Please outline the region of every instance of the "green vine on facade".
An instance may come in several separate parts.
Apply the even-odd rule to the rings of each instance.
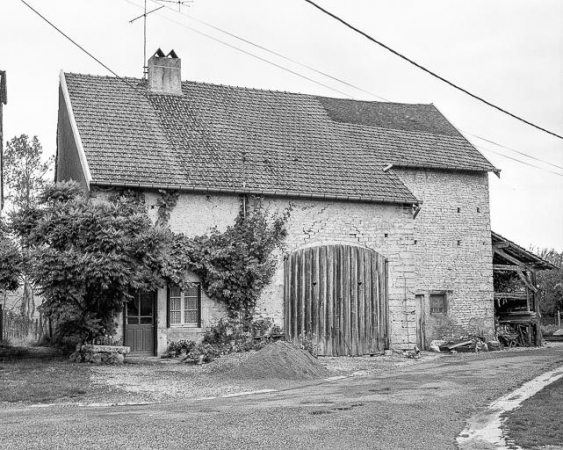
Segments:
[[[145,205],[145,196],[143,192],[139,190],[135,189],[125,188],[117,188],[112,195],[108,196],[108,200],[113,203],[117,202],[121,200],[129,201],[137,205]]]
[[[287,234],[285,226],[290,211],[278,217],[268,217],[259,199],[253,199],[253,207],[246,213],[241,209],[233,225],[228,227],[223,233],[215,230],[208,235],[189,238],[181,234],[174,234],[169,254],[169,261],[165,269],[165,277],[171,282],[182,285],[186,271],[190,270],[199,276],[204,289],[210,297],[225,305],[231,317],[240,317],[247,320],[251,319],[263,288],[270,282],[276,267],[275,249],[283,249],[283,242]]]
[[[156,222],[156,226],[163,226],[168,225],[170,219],[171,213],[177,204],[179,197],[179,191],[159,190],[160,197],[157,199],[158,213],[158,218]]]

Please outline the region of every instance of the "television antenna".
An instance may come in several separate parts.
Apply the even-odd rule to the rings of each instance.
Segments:
[[[129,23],[133,23],[139,19],[143,18],[143,40],[144,44],[143,57],[143,77],[146,79],[148,75],[148,70],[146,52],[147,30],[147,16],[166,7],[164,4],[154,9],[147,11],[147,0],[144,0],[144,13],[136,17],[129,21]],[[193,3],[193,0],[155,0],[159,3],[171,3],[178,4],[178,11],[181,11],[182,6],[189,6],[190,3]]]
[[[191,6],[188,4],[193,3],[193,0],[187,0],[183,1],[177,0],[155,0],[159,2],[170,3],[178,4],[178,11],[181,11],[181,7],[184,6]]]

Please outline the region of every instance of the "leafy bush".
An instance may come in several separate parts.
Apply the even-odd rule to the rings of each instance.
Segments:
[[[272,318],[262,318],[256,321],[246,322],[233,317],[221,319],[205,333],[200,344],[194,341],[184,340],[169,343],[167,357],[175,357],[184,356],[185,362],[207,363],[227,354],[261,349],[272,339],[272,335],[278,334],[280,330],[274,323]]]
[[[17,245],[11,240],[1,237],[0,238],[0,290],[5,291],[15,291],[19,286],[23,263],[22,255]]]
[[[76,344],[91,340],[99,336],[115,334],[115,314],[123,309],[135,291],[165,284],[158,273],[164,261],[168,236],[166,231],[153,226],[142,204],[127,196],[115,196],[111,201],[90,203],[83,195],[80,186],[75,182],[48,184],[39,196],[39,205],[23,208],[11,216],[11,225],[14,233],[19,236],[27,249],[26,255],[28,267],[33,281],[39,288],[45,299],[42,308],[46,316],[54,319],[57,325],[53,343],[68,348],[73,348]]]

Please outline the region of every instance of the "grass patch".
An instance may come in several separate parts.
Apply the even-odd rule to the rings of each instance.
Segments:
[[[563,377],[555,382],[547,386],[534,396],[522,403],[521,407],[513,412],[508,414],[508,418],[504,425],[508,435],[516,444],[522,447],[531,449],[543,446],[552,445],[560,445],[563,441],[563,427],[561,427],[561,422],[563,415]]]
[[[63,400],[77,399],[87,394],[90,390],[90,372],[88,366],[70,363],[65,360],[7,359],[0,361],[0,403],[5,402],[16,403],[14,402],[48,403]]]

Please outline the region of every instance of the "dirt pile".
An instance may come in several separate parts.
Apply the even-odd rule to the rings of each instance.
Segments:
[[[234,378],[255,379],[265,379],[269,378],[276,379],[301,380],[320,378],[328,376],[329,374],[326,368],[315,358],[309,353],[286,342],[279,341],[268,345],[259,351],[251,355],[234,368],[229,371],[229,375]]]

